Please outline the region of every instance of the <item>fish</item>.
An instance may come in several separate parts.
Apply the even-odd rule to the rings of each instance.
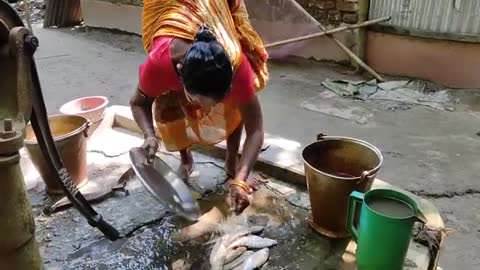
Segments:
[[[226,234],[214,240],[210,241],[205,244],[211,244],[215,243],[213,247],[209,257],[210,265],[212,270],[222,269],[223,265],[233,261],[243,254],[245,254],[248,247],[250,246],[253,248],[260,246],[258,248],[268,247],[273,245],[272,240],[268,239],[260,241],[258,241],[264,238],[257,236],[251,234],[258,234],[262,233],[265,228],[264,226],[250,226],[252,227],[243,228],[236,231],[232,233]],[[251,237],[249,236],[253,236],[258,237],[246,242],[248,245],[241,244],[233,247],[230,247],[231,244],[241,239]]]
[[[248,229],[251,235],[252,234],[260,234],[264,231],[265,227],[263,226],[251,226],[253,227],[249,227]]]
[[[239,269],[244,270],[252,270],[257,269],[264,265],[268,260],[269,256],[269,250],[268,248],[264,248],[250,255],[243,263]]]
[[[224,264],[227,264],[233,261],[239,257],[248,250],[244,247],[240,247],[236,249],[229,249],[226,254],[224,262]]]
[[[243,246],[249,249],[261,249],[271,247],[276,245],[279,243],[275,240],[267,238],[263,238],[259,236],[253,235],[249,235],[239,238],[239,239],[232,242],[228,247],[228,248],[235,249],[235,248]]]
[[[243,262],[250,256],[255,253],[252,251],[247,251],[244,253],[236,259],[229,263],[224,265],[224,266],[223,270],[231,270],[242,266]]]
[[[232,256],[232,252],[233,248],[229,248],[232,242],[242,238],[249,234],[249,231],[246,230],[235,234],[228,234],[224,235],[219,239],[216,242],[211,252],[210,259],[211,270],[224,269],[222,268],[225,263],[227,256]]]
[[[262,233],[265,228],[264,226],[253,226],[246,229],[243,229],[235,233],[231,234],[229,234],[231,242],[235,241],[236,240],[241,237],[246,236],[250,234],[258,234]],[[205,245],[209,245],[217,242],[222,238],[219,238],[206,242]]]
[[[210,264],[212,270],[222,270],[224,264],[228,249],[228,244],[231,243],[230,238],[232,236],[226,235],[224,235],[217,241],[213,248],[209,258]]]

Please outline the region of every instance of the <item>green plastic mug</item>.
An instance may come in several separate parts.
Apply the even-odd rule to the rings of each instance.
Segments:
[[[352,192],[349,198],[348,219],[347,227],[357,245],[356,258],[356,265],[359,270],[377,270],[381,269],[396,270],[401,270],[406,256],[411,238],[413,227],[415,222],[419,222],[426,223],[423,217],[419,212],[416,202],[408,196],[400,192],[388,189],[375,189],[364,194],[356,191]],[[358,229],[354,226],[357,204],[361,203],[361,209]]]

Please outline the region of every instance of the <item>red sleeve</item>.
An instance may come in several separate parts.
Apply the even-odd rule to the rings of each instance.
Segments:
[[[237,104],[243,104],[249,101],[253,98],[255,94],[254,77],[254,73],[249,61],[247,57],[243,54],[241,63],[233,79],[232,85],[232,89],[230,95]]]
[[[168,91],[181,89],[180,79],[173,66],[170,54],[170,42],[173,38],[165,37],[160,37],[155,39],[150,52],[144,63],[139,66],[139,84],[142,91],[146,96],[152,97],[156,97]]]

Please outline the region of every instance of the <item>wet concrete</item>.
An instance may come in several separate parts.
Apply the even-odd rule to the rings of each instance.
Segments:
[[[135,176],[127,180],[128,196],[118,194],[100,203],[95,204],[95,208],[109,222],[120,231],[125,238],[112,242],[104,238],[100,232],[88,225],[83,217],[74,209],[69,209],[49,215],[41,214],[42,210],[51,203],[51,198],[46,197],[43,182],[38,177],[25,179],[32,187],[28,192],[36,214],[37,236],[45,262],[46,269],[179,269],[172,266],[180,264],[186,269],[210,269],[208,258],[212,247],[206,243],[224,233],[232,233],[248,226],[257,225],[266,227],[263,236],[277,240],[279,244],[271,250],[271,257],[263,269],[353,269],[354,254],[348,240],[334,240],[323,237],[314,232],[307,223],[309,204],[308,195],[306,191],[264,175],[255,173],[262,183],[259,190],[253,194],[251,206],[239,217],[229,213],[229,197],[224,182],[223,162],[198,153],[194,153],[196,164],[195,178],[190,182],[197,181],[197,185],[192,185],[192,190],[202,196],[198,201],[203,214],[198,223],[191,223],[168,213],[147,191]],[[107,147],[103,153],[89,152],[88,159],[91,165],[89,169],[89,183],[81,190],[86,192],[102,188],[117,179],[129,168],[127,155],[121,154],[114,157]],[[173,167],[178,163],[177,156],[159,153],[160,157]],[[115,149],[119,151],[131,146],[127,144]],[[28,167],[28,158],[24,156],[24,167]]]
[[[475,269],[480,263],[480,255],[465,256],[465,250],[471,250],[473,240],[480,237],[478,226],[480,217],[469,214],[473,211],[468,206],[480,203],[478,195],[480,188],[478,163],[479,135],[478,90],[454,90],[452,94],[459,97],[455,112],[445,112],[416,106],[408,110],[389,111],[374,103],[341,99],[335,96],[325,96],[321,81],[327,78],[358,80],[364,77],[352,74],[349,69],[333,64],[294,59],[286,61],[270,63],[271,80],[269,86],[260,94],[265,120],[265,130],[272,138],[270,142],[280,145],[289,151],[282,153],[268,151],[262,154],[272,160],[282,162],[292,167],[301,166],[301,150],[303,146],[313,141],[317,133],[321,132],[331,135],[344,135],[366,140],[380,148],[386,158],[378,177],[397,186],[416,193],[425,198],[435,200],[446,219],[446,225],[457,231],[446,241],[439,263],[445,269]],[[49,113],[55,113],[62,104],[74,98],[87,95],[107,95],[112,104],[126,104],[137,83],[138,65],[145,57],[139,37],[94,30],[89,32],[63,30],[47,30],[38,28],[34,30],[40,39],[40,47],[36,55]],[[308,109],[301,105],[306,101],[318,108],[334,105],[344,117],[346,109],[350,110],[349,119]],[[366,122],[356,121],[357,113],[351,108],[359,108],[358,112],[366,112]],[[452,208],[448,210],[442,204]],[[36,203],[41,203],[41,197]]]
[[[104,238],[99,231],[89,226],[83,217],[73,208],[49,215],[41,214],[42,210],[51,203],[46,197],[43,183],[37,177],[35,187],[28,191],[36,214],[37,236],[44,257],[46,269],[169,269],[174,262],[182,260],[198,269],[209,269],[208,259],[210,248],[205,242],[216,237],[220,227],[227,231],[249,224],[266,226],[265,236],[279,241],[279,247],[272,249],[271,259],[268,265],[274,269],[281,266],[287,269],[303,269],[307,265],[311,266],[321,264],[333,251],[329,240],[315,234],[305,222],[308,212],[292,205],[281,196],[281,184],[272,179],[253,196],[253,205],[240,217],[232,216],[229,212],[229,197],[222,184],[225,175],[221,167],[212,164],[222,165],[220,161],[198,154],[194,154],[197,161],[197,177],[201,178],[195,190],[205,197],[199,201],[203,214],[199,223],[191,224],[177,217],[172,216],[152,197],[135,177],[128,180],[126,188],[129,192],[129,196],[121,195],[115,196],[95,205],[96,210],[109,222],[118,229],[126,238],[112,242]],[[90,182],[82,191],[103,188],[95,183],[107,182],[121,176],[128,167],[126,155],[113,158],[106,158],[97,153],[89,153],[89,159],[100,165],[90,167]],[[159,155],[173,166],[177,161],[175,156]],[[304,196],[297,204],[301,205],[305,203],[307,194],[300,192],[295,197]],[[110,165],[102,168],[102,160]],[[211,178],[218,179],[217,183],[210,182]]]

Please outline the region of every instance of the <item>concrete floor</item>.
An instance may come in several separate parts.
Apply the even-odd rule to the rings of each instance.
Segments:
[[[278,245],[271,249],[269,263],[261,269],[333,269],[354,270],[356,244],[350,239],[330,239],[314,232],[306,222],[311,209],[308,192],[296,186],[257,172],[252,173],[262,180],[259,190],[252,195],[252,205],[239,216],[232,215],[229,209],[229,197],[226,191],[225,174],[223,170],[223,161],[194,151],[196,166],[188,182],[197,199],[202,215],[195,224],[169,214],[163,206],[151,196],[131,170],[127,151],[142,142],[140,135],[118,126],[111,128],[108,116],[99,129],[89,138],[87,159],[89,182],[80,189],[85,197],[111,190],[120,178],[125,180],[128,193],[116,192],[106,199],[94,204],[95,209],[124,236],[115,242],[109,241],[98,231],[89,226],[77,210],[70,208],[52,211],[50,207],[54,198],[45,196],[45,185],[27,155],[23,154],[21,161],[36,222],[36,234],[46,269],[107,269],[123,269],[127,270],[146,269],[210,269],[208,258],[212,248],[207,242],[224,234],[232,234],[252,225],[265,226],[264,236],[278,240]],[[412,239],[405,262],[405,270],[428,270],[429,259],[427,247]],[[157,155],[173,168],[178,165],[179,155],[167,153],[163,150]],[[420,208],[425,208],[425,202],[417,201]],[[112,106],[107,114],[111,116]],[[184,265],[178,268],[173,265]]]
[[[454,95],[460,99],[455,112],[440,111],[422,107],[415,107],[409,110],[385,111],[380,104],[343,99],[328,92],[319,84],[326,78],[362,79],[351,74],[349,70],[335,65],[295,59],[271,64],[271,82],[261,95],[267,133],[283,138],[298,157],[303,146],[313,141],[317,133],[355,137],[369,141],[381,149],[385,159],[379,178],[432,200],[441,211],[447,226],[456,231],[446,242],[439,264],[445,269],[477,269],[480,265],[480,226],[480,214],[476,210],[480,205],[480,169],[477,158],[480,151],[479,122],[480,92],[455,90]],[[94,30],[87,32],[82,29],[45,30],[37,27],[34,33],[39,37],[41,45],[36,54],[37,62],[49,113],[56,113],[61,105],[71,99],[88,95],[104,95],[109,97],[111,104],[126,105],[137,83],[138,66],[145,57],[139,37]],[[358,121],[358,116],[364,116],[363,121]]]

